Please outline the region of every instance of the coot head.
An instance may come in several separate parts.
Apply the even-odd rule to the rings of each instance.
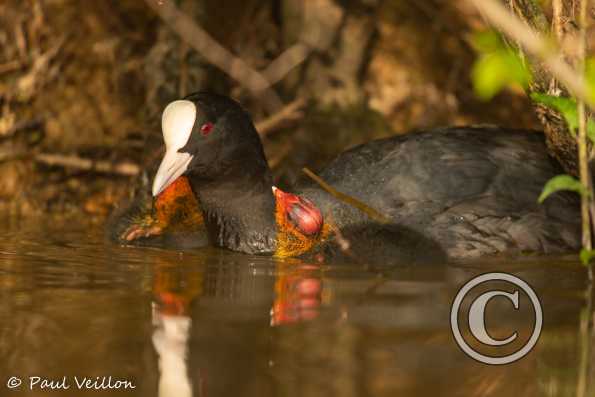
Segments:
[[[152,188],[153,196],[156,196],[181,175],[187,175],[198,181],[206,183],[236,177],[264,176],[269,172],[261,142],[248,113],[235,100],[214,94],[201,92],[190,95],[183,99],[172,102],[165,108],[162,118],[162,127],[166,148],[166,152],[156,174]]]
[[[286,229],[294,231],[305,236],[315,237],[322,231],[323,225],[323,216],[319,209],[309,200],[294,194],[285,192],[273,186],[273,191],[276,201],[276,211],[278,219],[276,224],[282,229]]]

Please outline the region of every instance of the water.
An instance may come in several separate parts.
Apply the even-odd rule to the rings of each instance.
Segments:
[[[0,233],[0,396],[328,396],[499,396],[517,394],[525,396],[594,396],[594,388],[588,384],[595,368],[588,325],[585,270],[572,258],[523,258],[515,260],[486,260],[468,264],[368,269],[361,266],[324,265],[240,255],[214,249],[179,252],[156,249],[120,247],[104,241],[100,226],[88,226],[66,232],[61,224],[50,228],[34,225],[18,225]],[[512,364],[495,367],[479,363],[466,356],[454,341],[449,323],[451,301],[464,283],[475,275],[495,270],[510,272],[529,282],[540,298],[544,314],[544,327],[538,343],[526,357]],[[505,298],[497,298],[486,309],[486,325],[496,339],[503,339],[518,329],[519,337],[528,335],[534,322],[525,298],[517,312]],[[23,383],[11,390],[5,384],[16,375]],[[87,389],[101,386],[102,379],[105,390]],[[91,382],[79,389],[85,378]]]

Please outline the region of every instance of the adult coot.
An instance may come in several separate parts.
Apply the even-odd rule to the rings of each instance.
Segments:
[[[236,101],[223,96],[200,92],[169,104],[164,111],[164,132],[170,143],[154,179],[152,194],[157,196],[181,176],[186,176],[203,209],[205,226],[211,243],[236,251],[253,254],[271,254],[284,257],[333,249],[347,241],[362,254],[378,253],[387,260],[427,260],[438,257],[452,259],[476,257],[486,254],[528,251],[542,253],[562,252],[577,249],[580,241],[578,199],[571,194],[557,193],[540,206],[537,199],[545,182],[563,171],[548,155],[542,134],[529,131],[482,127],[456,127],[430,130],[369,142],[342,153],[322,171],[321,177],[335,188],[364,202],[388,216],[390,224],[377,224],[364,213],[334,198],[316,186],[309,184],[298,187],[296,194],[273,190],[272,178],[259,137],[247,112]]]

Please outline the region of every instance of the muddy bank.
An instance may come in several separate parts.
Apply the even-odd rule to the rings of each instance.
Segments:
[[[205,89],[231,95],[241,101],[253,113],[255,120],[268,120],[284,107],[275,108],[210,62],[208,55],[195,50],[145,2],[136,0],[90,2],[79,0],[6,0],[0,12],[0,211],[13,216],[30,216],[49,212],[57,214],[86,214],[100,219],[106,216],[117,202],[131,194],[142,170],[159,156],[161,144],[159,117],[164,104],[192,91]],[[283,106],[300,99],[305,104],[271,127],[264,138],[267,155],[281,186],[292,184],[299,176],[302,165],[317,169],[344,148],[375,138],[436,125],[491,123],[514,127],[541,128],[522,92],[507,91],[488,103],[477,100],[468,81],[474,54],[469,38],[473,31],[483,27],[480,17],[456,1],[397,2],[368,0],[340,2],[317,0],[306,4],[299,0],[251,1],[220,0],[204,2],[180,1],[179,9],[221,45],[256,71],[262,72],[289,49],[303,49],[304,59],[278,78],[272,89]]]

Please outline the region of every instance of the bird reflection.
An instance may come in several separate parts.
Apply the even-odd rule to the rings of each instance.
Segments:
[[[319,266],[308,264],[284,264],[279,263],[277,267],[275,286],[275,299],[271,311],[271,326],[277,326],[313,320],[319,316],[322,299],[323,284],[321,279]]]
[[[188,343],[192,322],[189,311],[192,301],[202,293],[202,272],[198,271],[189,272],[177,267],[159,264],[155,268],[153,287],[154,297],[152,311],[154,330],[152,339],[154,348],[158,355],[159,365],[158,397],[193,397],[193,389],[187,366],[188,348]]]
[[[157,354],[159,372],[158,397],[186,397],[207,395],[206,380],[209,373],[219,373],[208,358],[216,352],[205,346],[205,351],[190,353],[190,336],[200,346],[200,340],[210,333],[207,329],[195,329],[197,322],[209,322],[211,327],[217,327],[218,322],[237,321],[229,316],[241,315],[243,320],[253,318],[257,323],[269,317],[270,325],[275,327],[313,320],[318,317],[323,300],[323,284],[319,266],[296,261],[287,262],[267,261],[246,262],[244,258],[235,262],[228,257],[221,263],[213,257],[208,262],[200,258],[185,259],[186,264],[170,257],[157,257],[153,268],[152,299],[153,334],[152,341],[154,349]],[[217,313],[215,322],[202,310],[207,307],[217,307],[223,304],[226,310]],[[220,386],[220,379],[210,379],[210,392],[216,392]],[[226,352],[218,351],[219,358],[225,356]],[[189,365],[188,359],[192,354],[193,364]],[[225,327],[219,330],[225,332]]]

